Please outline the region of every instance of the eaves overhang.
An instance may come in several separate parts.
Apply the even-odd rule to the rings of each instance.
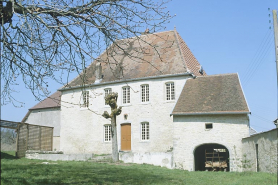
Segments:
[[[50,106],[52,107],[47,107],[33,108],[29,109],[29,111],[37,110],[46,109],[51,109],[55,108],[58,109],[62,107],[60,106]]]
[[[120,83],[130,82],[144,80],[153,79],[164,78],[173,77],[186,76],[190,76],[194,77],[193,73],[192,73],[187,72],[187,73],[172,74],[164,75],[154,76],[138,78],[129,79],[125,79],[114,81],[98,83],[89,84],[87,85],[83,85],[71,87],[67,87],[58,89],[58,91],[63,91],[75,89],[81,88],[85,88],[97,86],[107,85],[111,84]]]

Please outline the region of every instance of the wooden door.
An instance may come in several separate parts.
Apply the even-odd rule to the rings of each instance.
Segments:
[[[123,124],[125,125],[121,125],[121,149],[122,151],[126,151],[131,150],[131,124]]]

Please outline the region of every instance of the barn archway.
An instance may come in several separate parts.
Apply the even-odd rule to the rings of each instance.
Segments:
[[[228,149],[224,146],[219,144],[204,144],[197,147],[194,152],[194,157],[195,171],[207,171],[205,170],[212,171],[229,171],[229,153]]]

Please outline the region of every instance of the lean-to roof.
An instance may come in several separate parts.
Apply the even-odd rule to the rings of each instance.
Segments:
[[[40,109],[49,108],[53,108],[60,107],[61,96],[61,92],[59,91],[58,91],[54,93],[53,94],[37,104],[33,107],[28,110]]]
[[[188,79],[184,87],[178,100],[172,113],[174,115],[186,115],[203,114],[207,114],[244,113],[249,113],[249,109],[241,87],[239,79],[237,74],[225,74],[223,75],[214,75],[203,77],[198,77],[195,79]]]

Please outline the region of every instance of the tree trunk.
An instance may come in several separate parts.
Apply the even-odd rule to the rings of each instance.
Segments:
[[[118,162],[119,160],[118,144],[117,141],[117,134],[116,119],[116,115],[113,115],[111,119],[111,123],[112,139],[112,158],[114,162]]]

